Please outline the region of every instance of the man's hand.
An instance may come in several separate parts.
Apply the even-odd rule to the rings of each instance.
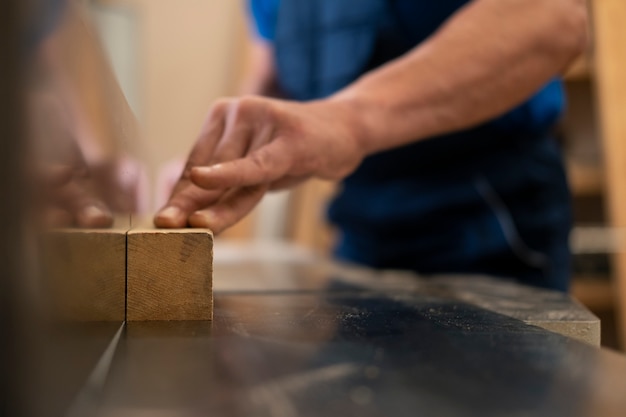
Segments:
[[[79,170],[68,167],[51,167],[55,170],[65,170],[70,173],[65,182],[58,182],[54,184],[49,184],[48,191],[44,197],[48,197],[44,203],[42,212],[44,224],[49,227],[107,228],[112,226],[113,216],[106,204],[100,199],[91,180],[85,170]],[[66,175],[60,171],[55,175]]]
[[[113,218],[109,207],[100,196],[99,189],[72,133],[61,102],[54,95],[34,93],[28,96],[28,124],[31,146],[26,165],[26,175],[34,192],[32,196],[32,206],[39,210],[38,217],[46,227],[67,227],[74,226],[86,228],[104,228],[112,226]]]
[[[327,100],[304,104],[257,97],[245,97],[220,101],[213,106],[206,120],[201,134],[188,159],[185,169],[166,206],[155,217],[156,226],[165,228],[198,227],[208,228],[218,233],[234,224],[250,212],[267,191],[289,187],[312,177],[336,180],[345,177],[358,167],[365,155],[357,139],[358,135],[353,111],[346,102]]]

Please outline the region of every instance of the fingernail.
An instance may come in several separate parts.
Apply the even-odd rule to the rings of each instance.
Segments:
[[[158,215],[159,217],[168,218],[173,220],[181,216],[182,214],[181,210],[176,207],[168,207],[160,211]]]
[[[222,164],[215,164],[217,165],[198,167],[196,167],[193,169],[200,173],[209,173],[213,172],[222,168]]]
[[[201,211],[196,212],[191,216],[190,221],[191,225],[194,227],[206,228],[210,228],[214,225],[215,221],[215,214],[209,210]]]
[[[81,227],[104,228],[112,226],[113,220],[111,213],[100,207],[96,206],[89,206],[82,210],[81,216],[78,218],[78,222]]]
[[[93,219],[101,217],[106,215],[103,210],[95,206],[89,206],[83,210],[83,215],[88,219]]]

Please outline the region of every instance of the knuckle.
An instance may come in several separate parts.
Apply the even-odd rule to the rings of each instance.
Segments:
[[[204,165],[204,162],[194,155],[191,155],[187,160],[185,163],[183,170],[181,174],[180,179],[190,179],[193,168],[199,167]]]
[[[238,99],[234,106],[233,110],[235,118],[240,119],[245,119],[249,117],[254,115],[259,105],[258,99],[252,96],[245,96]]]
[[[272,102],[268,102],[264,107],[263,112],[263,118],[273,124],[277,124],[279,121],[284,120],[285,116],[283,111],[280,106]]]
[[[214,102],[210,109],[209,114],[210,119],[221,119],[226,115],[227,111],[231,104],[231,99],[219,99]]]
[[[227,100],[222,99],[214,103],[210,108],[204,122],[200,136],[199,141],[208,136],[216,130],[220,129],[220,125],[221,127],[227,114],[229,105]]]
[[[252,199],[259,195],[260,193],[262,194],[267,187],[268,186],[262,185],[255,185],[253,186],[243,187],[239,190],[242,200]]]
[[[211,221],[211,229],[218,233],[222,232],[230,227],[235,224],[237,219],[231,214],[224,213],[226,210],[230,210],[229,206],[224,206],[222,210],[216,210],[212,212]]]
[[[197,166],[197,165],[194,161],[190,160],[189,159],[186,163],[180,178],[183,179],[190,179],[191,177],[191,173],[193,168]]]
[[[255,153],[250,156],[250,161],[254,166],[257,171],[263,176],[266,175],[269,169],[268,160],[268,152],[263,149]]]
[[[227,212],[226,214],[224,210],[213,209],[212,211],[211,209],[211,224],[215,226],[215,227],[219,227],[223,228],[227,225],[229,220],[228,217]],[[228,207],[225,208],[228,210]]]

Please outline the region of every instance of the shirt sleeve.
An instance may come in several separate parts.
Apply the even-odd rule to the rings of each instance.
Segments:
[[[278,15],[279,0],[248,0],[248,8],[258,36],[263,39],[269,41],[273,41],[274,39]]]

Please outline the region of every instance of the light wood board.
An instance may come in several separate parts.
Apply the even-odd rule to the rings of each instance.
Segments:
[[[42,290],[51,298],[50,313],[53,318],[69,321],[85,322],[102,321],[123,321],[125,317],[126,267],[126,229],[89,230],[73,229],[50,231],[46,236],[44,266],[45,277]]]
[[[213,252],[213,234],[208,230],[195,229],[173,230],[158,230],[148,228],[131,230],[128,234],[127,253],[127,321],[178,321],[211,320],[213,307],[212,284]]]

